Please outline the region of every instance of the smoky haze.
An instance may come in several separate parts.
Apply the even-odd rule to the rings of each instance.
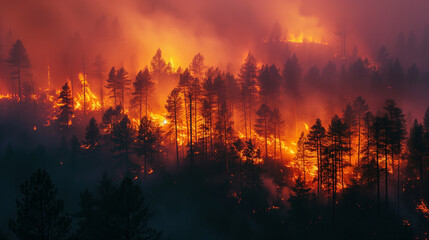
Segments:
[[[346,29],[348,51],[350,55],[355,46],[358,50],[358,54],[374,59],[374,52],[383,45],[392,45],[401,31],[407,36],[411,32],[415,32],[418,40],[428,19],[426,12],[429,8],[429,3],[423,0],[405,1],[398,0],[390,1],[340,1],[336,0],[322,1],[311,0],[289,1],[238,0],[234,1],[216,0],[202,1],[188,0],[184,1],[162,0],[93,1],[73,0],[58,1],[48,0],[37,1],[27,0],[3,1],[0,11],[1,33],[4,37],[2,55],[6,55],[8,49],[14,40],[20,38],[28,50],[34,73],[39,78],[39,82],[46,82],[46,66],[50,63],[53,76],[61,82],[65,81],[62,73],[67,64],[62,61],[68,53],[85,53],[90,60],[95,55],[102,52],[109,65],[126,65],[134,71],[147,65],[157,48],[162,48],[167,61],[171,61],[176,66],[186,66],[197,52],[201,52],[206,58],[206,62],[211,65],[226,67],[226,62],[231,62],[236,69],[248,51],[258,52],[262,42],[272,35],[274,25],[278,23],[279,27],[277,35],[287,39],[293,36],[327,42],[332,46],[331,57],[339,51],[340,39],[336,34],[343,25]]]

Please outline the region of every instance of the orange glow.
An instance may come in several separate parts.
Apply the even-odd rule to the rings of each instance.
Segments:
[[[422,198],[420,201],[420,204],[418,204],[416,209],[420,212],[422,213],[425,218],[429,219],[429,210],[426,204],[423,200]]]
[[[93,111],[100,110],[101,108],[101,104],[99,100],[92,91],[91,92],[90,86],[87,81],[85,76],[81,73],[79,73],[79,79],[81,83],[82,87],[82,88],[81,92],[78,92],[77,95],[74,100],[75,104],[75,110],[88,110]],[[85,105],[85,109],[83,109],[84,107]]]

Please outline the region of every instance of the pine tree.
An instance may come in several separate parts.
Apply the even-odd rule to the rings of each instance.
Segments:
[[[282,132],[284,128],[285,122],[278,108],[274,108],[271,114],[270,119],[270,127],[269,131],[273,134],[274,140],[274,167],[277,168],[277,146],[279,147],[280,155],[280,160],[283,160],[282,149]],[[278,145],[277,143],[277,139],[279,143]]]
[[[256,187],[257,188],[261,186],[262,182],[261,177],[260,179],[261,170],[260,163],[262,159],[261,158],[261,153],[260,149],[256,147],[252,140],[250,140],[246,142],[245,147],[243,151],[243,155],[245,158],[245,160],[243,164],[243,174],[245,177],[246,181],[250,186],[251,184],[251,190],[254,191]]]
[[[169,63],[167,64],[163,58],[161,49],[157,49],[156,53],[153,57],[150,63],[150,65],[151,75],[156,85],[163,86],[164,81],[168,76],[168,75],[172,70],[171,64]]]
[[[148,114],[148,99],[149,95],[153,88],[154,84],[154,83],[151,79],[151,77],[148,69],[147,68],[143,71],[145,72],[139,71],[139,72],[136,77],[135,81],[133,83],[134,88],[134,92],[132,93],[133,97],[131,100],[131,108],[137,108],[138,110],[139,115],[139,119],[143,119],[142,118],[143,103],[145,106],[145,115],[147,118]]]
[[[185,69],[185,70],[181,75],[180,73],[179,82],[179,88],[182,90],[182,94],[184,98],[185,112],[185,119],[187,132],[188,140],[188,144],[191,140],[192,136],[191,132],[192,126],[193,125],[189,123],[192,121],[190,114],[191,116],[193,108],[189,106],[193,103],[189,101],[192,100],[192,94],[193,96],[192,88],[193,78],[190,73],[189,69]]]
[[[144,177],[146,180],[147,174],[147,162],[150,161],[156,151],[156,140],[157,142],[155,130],[156,132],[156,130],[153,122],[147,117],[143,117],[140,122],[136,138],[135,147],[135,149],[138,155],[144,157]]]
[[[221,105],[218,115],[219,113],[219,119],[217,123],[216,124],[216,132],[217,132],[219,136],[217,137],[219,138],[218,143],[221,147],[219,153],[223,153],[225,161],[226,172],[228,173],[230,169],[228,155],[228,149],[229,143],[233,141],[234,135],[233,123],[231,119],[231,116],[228,109],[226,102],[222,102],[224,103]]]
[[[358,141],[357,158],[357,162],[358,166],[360,164],[361,144],[361,133],[363,121],[364,118],[369,109],[368,106],[363,98],[364,97],[358,96],[354,101],[352,106],[353,108],[355,119],[357,123],[358,131],[357,129]]]
[[[128,72],[122,67],[117,71],[116,76],[118,87],[118,93],[117,93],[121,100],[120,105],[122,105],[125,109],[125,97],[131,89],[130,90],[131,81],[128,77]]]
[[[302,174],[302,179],[306,184],[306,175],[307,167],[309,167],[311,163],[311,161],[310,161],[312,157],[310,154],[310,149],[309,147],[307,135],[303,132],[302,132],[299,139],[297,143],[297,149],[294,160],[296,161],[298,166],[301,166],[299,167],[300,171],[300,174]]]
[[[257,91],[257,77],[258,69],[255,57],[251,53],[250,52],[241,67],[239,75],[242,95],[242,100],[243,114],[245,126],[245,130],[246,142],[248,138],[252,139],[252,123],[253,107]]]
[[[14,99],[16,99],[15,79],[16,80],[18,81],[18,101],[22,100],[22,94],[21,92],[22,88],[21,83],[23,76],[23,72],[27,71],[30,67],[30,63],[28,55],[26,50],[21,40],[17,40],[13,45],[9,53],[9,57],[7,61],[11,66],[11,72],[12,88],[14,95]]]
[[[201,115],[204,117],[203,135],[208,136],[205,144],[207,145],[206,150],[209,148],[209,154],[212,158],[213,148],[213,139],[214,125],[215,127],[214,120],[214,112],[216,99],[216,95],[213,79],[210,75],[209,77],[205,79],[202,83],[202,96]]]
[[[330,166],[326,166],[329,168],[330,183],[332,184],[332,198],[333,226],[335,230],[335,219],[336,213],[335,213],[337,197],[337,192],[338,182],[341,178],[341,185],[344,190],[344,153],[348,151],[347,144],[347,134],[346,136],[347,127],[345,123],[336,115],[332,119],[329,126],[328,135],[329,144],[326,149],[327,149],[326,157],[330,158]]]
[[[324,146],[326,135],[326,130],[322,125],[320,119],[317,119],[315,123],[310,129],[310,131],[308,135],[308,142],[309,150],[313,152],[316,152],[317,166],[317,184],[318,182],[317,189],[317,195],[319,198],[320,194],[321,180],[322,178],[321,173],[321,166],[322,154]]]
[[[279,71],[275,65],[270,65],[272,66],[264,65],[266,66],[262,66],[259,72],[258,78],[258,82],[260,87],[260,94],[262,98],[263,103],[264,103],[271,106],[276,105],[277,105],[278,98],[280,93],[280,85],[281,77],[279,73]]]
[[[408,179],[419,179],[418,182],[420,182],[422,188],[424,181],[424,175],[427,164],[423,161],[423,157],[425,148],[424,143],[424,134],[423,125],[419,123],[415,120],[411,128],[409,136],[407,143],[407,148],[408,152],[407,157],[408,158],[407,167]],[[417,171],[419,177],[414,177],[417,175]]]
[[[73,101],[70,88],[67,81],[67,83],[62,87],[62,91],[60,93],[59,100],[59,104],[60,114],[58,118],[58,123],[59,121],[60,126],[65,126],[67,129],[67,126],[71,125],[71,121],[73,114]]]
[[[167,102],[165,106],[165,107],[167,111],[167,117],[168,121],[172,124],[169,124],[170,128],[169,133],[170,135],[174,134],[175,143],[176,147],[176,154],[177,168],[177,172],[179,169],[179,148],[178,143],[179,145],[178,132],[179,125],[182,121],[181,122],[182,110],[182,99],[180,94],[180,90],[178,88],[174,88],[167,98]]]
[[[284,66],[283,73],[284,82],[285,86],[286,92],[290,94],[294,97],[298,97],[300,95],[299,88],[300,81],[302,77],[302,69],[295,54],[293,54],[293,56],[287,60]]]
[[[112,129],[114,124],[115,124],[121,120],[124,114],[123,115],[123,110],[122,106],[119,105],[115,107],[116,108],[111,107],[106,110],[103,114],[102,119],[102,123],[103,127],[106,132],[110,133],[111,129]]]
[[[265,161],[269,160],[268,159],[268,137],[271,133],[270,131],[269,133],[270,127],[269,122],[272,112],[270,108],[265,104],[262,104],[257,111],[256,114],[258,117],[256,120],[255,126],[254,126],[256,133],[262,136],[263,136],[264,140],[265,148]]]
[[[57,199],[57,189],[51,180],[47,172],[43,170],[39,169],[31,176],[29,180],[25,181],[20,187],[22,198],[17,200],[17,219],[9,221],[9,228],[21,239],[34,239],[47,240],[66,239],[67,236],[70,229],[71,219],[64,212],[64,204],[62,200]]]
[[[85,139],[83,143],[84,143],[86,149],[90,150],[94,150],[98,147],[100,138],[100,130],[99,125],[96,120],[95,118],[91,118],[87,127],[86,128]]]
[[[206,67],[204,64],[204,57],[201,53],[197,53],[193,58],[191,64],[189,65],[189,69],[193,77],[197,78],[202,79],[204,75],[204,71]]]
[[[401,188],[400,187],[400,171],[401,173],[400,166],[401,168],[400,160],[400,156],[402,153],[404,142],[406,138],[405,120],[404,115],[401,108],[398,107],[394,101],[389,99],[390,100],[386,100],[384,107],[388,120],[388,129],[387,133],[388,147],[390,151],[391,156],[392,166],[393,167],[395,159],[397,160],[397,209],[399,213],[399,204]]]
[[[350,104],[348,104],[346,108],[343,112],[343,120],[346,125],[347,145],[348,145],[349,165],[352,165],[352,139],[354,138],[354,134],[355,122],[356,124],[355,114]]]
[[[161,233],[156,231],[148,226],[148,222],[152,216],[152,214],[149,209],[145,204],[144,197],[141,189],[127,176],[121,183],[117,190],[116,195],[118,200],[117,205],[117,221],[118,225],[117,227],[120,233],[120,239],[134,240],[143,239],[153,240],[160,239]]]
[[[118,157],[123,158],[125,166],[125,173],[129,173],[129,156],[133,142],[134,138],[134,131],[131,126],[130,119],[125,115],[120,122],[114,125],[111,134],[111,140],[113,144],[113,151],[116,152]]]
[[[109,98],[113,98],[114,102],[114,106],[115,108],[118,104],[117,103],[118,96],[119,86],[117,78],[117,72],[115,68],[113,66],[110,71],[109,71],[106,88],[110,90],[110,94]]]
[[[297,102],[301,99],[300,87],[300,83],[302,76],[302,69],[299,63],[298,59],[294,53],[293,56],[286,61],[282,74],[285,92],[288,96],[292,97],[293,101],[292,105],[293,109],[292,111],[293,113],[292,119],[295,119],[291,125],[291,129],[293,130],[292,135],[293,136],[297,137],[296,126],[296,120]]]

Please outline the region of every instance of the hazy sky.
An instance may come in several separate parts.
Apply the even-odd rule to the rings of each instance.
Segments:
[[[201,52],[209,64],[225,66],[227,61],[239,62],[248,51],[258,47],[260,43],[267,39],[276,22],[280,24],[284,39],[298,37],[327,42],[332,45],[338,45],[339,39],[336,35],[340,26],[345,26],[348,36],[349,51],[356,45],[360,54],[365,55],[384,44],[389,44],[394,41],[399,31],[408,34],[411,30],[420,33],[428,21],[429,1],[425,0],[359,0],[298,0],[294,1],[272,0],[136,0],[1,0],[0,17],[0,33],[4,34],[11,28],[14,39],[21,38],[28,49],[33,63],[43,66],[53,61],[80,39],[83,43],[83,50],[91,56],[102,52],[111,65],[130,64],[134,68],[141,68],[148,63],[158,47],[162,49],[166,60],[170,60],[176,65],[187,65],[197,52]],[[72,40],[70,36],[79,36]]]

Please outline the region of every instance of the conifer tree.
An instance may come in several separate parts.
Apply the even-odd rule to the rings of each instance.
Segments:
[[[93,150],[98,147],[100,138],[100,130],[99,125],[96,120],[95,118],[91,118],[87,127],[86,128],[85,139],[83,143],[85,144],[85,148],[90,149],[88,150]]]
[[[22,198],[16,201],[17,207],[17,218],[9,221],[9,226],[19,239],[36,239],[47,240],[66,239],[70,230],[71,218],[64,213],[64,201],[57,199],[57,194],[58,190],[52,182],[47,172],[43,170],[39,169],[31,176],[29,180],[25,181],[20,187]]]
[[[120,122],[114,125],[111,134],[111,140],[113,144],[113,151],[116,152],[117,156],[123,159],[125,167],[125,173],[129,173],[129,156],[131,152],[132,148],[131,149],[134,139],[134,131],[131,126],[130,119],[125,115]]]
[[[310,129],[310,131],[308,135],[308,142],[309,150],[313,152],[316,152],[317,168],[317,195],[319,198],[320,194],[321,180],[322,178],[321,173],[322,173],[321,169],[321,165],[323,149],[325,144],[326,133],[326,129],[322,126],[320,119],[317,119],[315,123]]]
[[[58,118],[58,123],[59,121],[60,126],[65,126],[67,129],[67,126],[71,125],[71,121],[73,114],[73,99],[72,99],[70,87],[68,85],[68,81],[64,86],[63,84],[62,90],[60,93],[59,100],[59,104],[60,114]]]
[[[262,104],[257,111],[256,114],[259,117],[256,119],[255,128],[255,132],[264,137],[265,151],[265,161],[267,161],[268,157],[268,137],[270,133],[269,131],[270,129],[270,125],[269,121],[272,113],[271,109],[265,104]]]
[[[136,138],[135,147],[135,149],[138,155],[144,157],[144,176],[145,180],[148,172],[147,167],[147,162],[150,161],[153,155],[156,151],[156,140],[157,142],[155,130],[156,132],[156,130],[153,122],[147,117],[143,117],[140,122]]]
[[[132,94],[133,96],[131,100],[131,108],[135,109],[137,108],[138,109],[139,119],[142,119],[143,105],[145,105],[145,115],[147,118],[148,114],[148,99],[149,95],[153,88],[154,84],[152,80],[148,69],[147,68],[143,71],[145,72],[139,71],[139,72],[136,77],[135,81],[133,83],[134,88],[134,92]]]
[[[182,100],[180,93],[180,89],[176,88],[174,88],[167,98],[167,102],[165,106],[165,107],[167,111],[167,118],[170,123],[170,125],[169,123],[170,129],[168,133],[171,135],[174,135],[174,139],[176,148],[176,152],[177,172],[179,169],[179,146],[178,131],[179,125],[182,121]]]
[[[25,73],[25,71],[29,69],[30,65],[30,63],[28,55],[26,50],[21,40],[17,40],[13,45],[9,53],[9,57],[7,61],[11,66],[11,72],[12,88],[14,95],[14,100],[16,97],[16,88],[14,83],[16,79],[18,82],[18,101],[22,100],[22,89],[21,82],[23,77],[23,73]]]

